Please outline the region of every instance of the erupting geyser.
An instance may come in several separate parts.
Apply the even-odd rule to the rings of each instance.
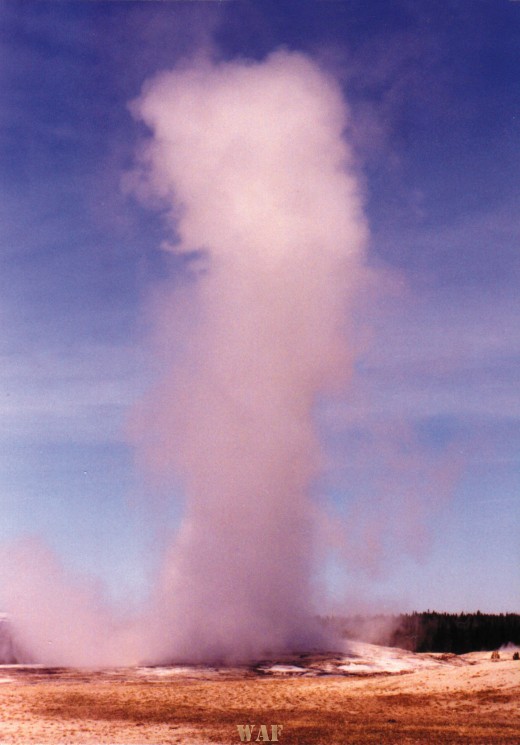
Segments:
[[[320,510],[311,493],[322,466],[320,445],[314,424],[315,398],[343,385],[350,371],[353,355],[348,339],[349,306],[361,281],[366,228],[349,146],[345,139],[348,112],[338,84],[306,55],[278,51],[262,62],[194,63],[159,75],[148,81],[131,111],[152,133],[143,151],[139,189],[159,197],[167,206],[173,237],[168,250],[204,256],[198,278],[181,292],[172,287],[155,306],[158,349],[168,347],[172,328],[186,327],[162,381],[133,411],[129,434],[147,469],[180,483],[186,503],[182,522],[173,542],[160,561],[161,569],[138,620],[119,622],[107,607],[96,583],[78,580],[36,539],[2,551],[0,569],[9,613],[24,645],[36,660],[52,664],[129,664],[142,660],[237,661],[313,646],[322,640],[313,620]]]
[[[312,420],[316,396],[344,382],[352,360],[346,333],[349,300],[359,283],[366,230],[349,148],[344,138],[348,112],[337,84],[305,55],[277,52],[262,62],[202,63],[161,74],[147,83],[132,112],[153,131],[144,156],[145,181],[150,189],[167,201],[178,241],[170,250],[179,252],[204,251],[206,260],[193,297],[198,313],[182,358],[136,412],[133,433],[150,469],[172,469],[180,478],[186,494],[186,511],[178,537],[165,562],[155,599],[160,610],[151,629],[149,653],[155,659],[170,657],[241,659],[316,643],[318,631],[312,626],[316,509],[310,494],[320,468],[320,447]],[[179,301],[163,303],[158,325],[164,329],[178,319]]]

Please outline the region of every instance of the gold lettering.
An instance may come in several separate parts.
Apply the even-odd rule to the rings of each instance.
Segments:
[[[253,724],[251,725],[237,725],[239,735],[242,742],[250,742],[255,725]]]
[[[269,742],[269,737],[267,729],[267,725],[261,723],[260,727],[256,740],[257,741],[261,740],[264,742]]]

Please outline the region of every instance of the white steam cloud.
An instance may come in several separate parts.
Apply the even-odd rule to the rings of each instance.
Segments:
[[[181,480],[187,498],[185,516],[177,539],[166,562],[157,595],[161,610],[155,617],[150,654],[159,660],[166,655],[232,659],[252,657],[317,642],[312,622],[313,576],[317,511],[310,492],[320,469],[321,454],[312,416],[317,395],[344,383],[352,361],[346,331],[349,302],[359,284],[366,231],[351,154],[344,138],[348,112],[337,84],[304,55],[277,52],[261,63],[237,62],[214,65],[206,63],[162,74],[149,82],[132,110],[154,133],[145,155],[148,186],[169,203],[171,219],[180,240],[173,251],[206,251],[207,262],[197,287],[198,318],[183,359],[140,407],[132,431],[151,469],[173,469]],[[163,304],[159,326],[176,323],[177,303]]]
[[[96,587],[69,576],[37,541],[5,552],[3,567],[11,582],[7,606],[22,642],[40,661],[76,664],[134,663],[137,659],[240,660],[317,644],[321,638],[313,623],[320,508],[313,499],[313,486],[324,464],[313,417],[317,396],[338,389],[348,377],[354,357],[348,339],[349,308],[363,276],[363,249],[367,233],[352,156],[344,135],[349,115],[338,84],[303,54],[277,52],[261,62],[195,63],[159,75],[147,83],[131,110],[152,132],[144,154],[141,189],[160,197],[167,206],[175,238],[171,251],[204,253],[203,269],[181,298],[173,288],[154,318],[160,348],[168,347],[172,327],[181,328],[185,314],[195,318],[168,373],[133,413],[130,437],[153,474],[174,474],[185,495],[185,511],[180,529],[163,560],[147,606],[134,624],[116,623]]]

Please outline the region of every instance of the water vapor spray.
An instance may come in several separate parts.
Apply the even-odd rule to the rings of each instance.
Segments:
[[[144,156],[146,188],[164,199],[178,240],[170,249],[177,252],[203,252],[205,259],[192,302],[197,304],[197,319],[181,358],[136,411],[132,435],[151,470],[174,470],[186,495],[185,516],[175,542],[166,559],[154,599],[156,610],[149,628],[150,658],[243,659],[317,643],[316,630],[312,624],[313,572],[316,555],[315,526],[320,517],[311,493],[320,469],[321,455],[313,415],[317,396],[343,383],[353,362],[346,332],[349,303],[359,282],[366,231],[351,155],[343,134],[348,123],[346,106],[336,82],[305,55],[277,52],[262,62],[201,63],[161,74],[149,81],[131,110],[153,131]],[[164,328],[179,321],[179,302],[164,303],[156,326]]]
[[[150,473],[173,481],[172,500],[182,491],[185,509],[180,527],[159,561],[149,600],[135,621],[119,617],[110,608],[99,585],[65,570],[54,553],[35,537],[4,548],[0,556],[0,580],[9,613],[21,643],[33,659],[50,664],[102,665],[135,663],[140,660],[237,661],[313,646],[322,641],[313,620],[320,508],[312,494],[323,463],[314,418],[317,397],[344,385],[354,357],[348,339],[349,306],[361,280],[366,229],[351,154],[344,136],[349,114],[337,83],[303,54],[277,52],[261,62],[195,63],[163,73],[148,81],[131,112],[151,130],[143,155],[139,190],[166,205],[172,232],[170,251],[199,257],[197,278],[181,294],[173,287],[154,308],[158,349],[166,349],[174,337],[178,342],[162,380],[134,410],[129,430],[132,441]],[[155,521],[159,507],[151,500],[149,510]]]

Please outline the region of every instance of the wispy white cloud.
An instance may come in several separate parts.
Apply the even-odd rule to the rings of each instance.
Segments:
[[[122,439],[125,419],[128,409],[142,391],[150,375],[140,349],[87,345],[67,357],[39,350],[33,353],[4,355],[0,360],[0,415],[4,424],[3,437],[8,441],[23,438],[33,442],[40,440],[44,442],[54,439],[77,441],[85,440],[107,442]]]

